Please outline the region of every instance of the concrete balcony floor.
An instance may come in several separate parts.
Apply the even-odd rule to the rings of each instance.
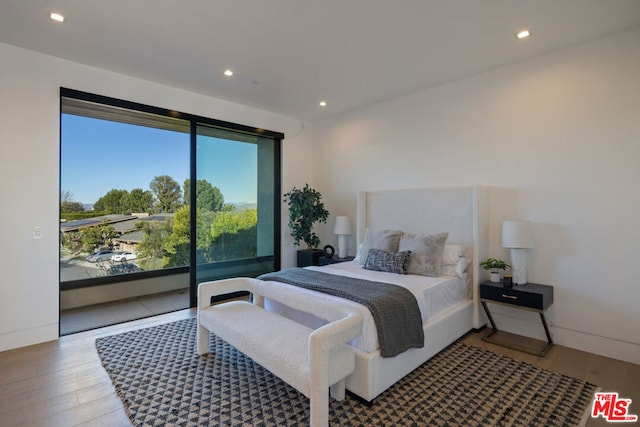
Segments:
[[[144,296],[113,302],[61,311],[60,316],[60,335],[62,336],[130,321],[189,308],[189,289],[181,289],[168,292]]]

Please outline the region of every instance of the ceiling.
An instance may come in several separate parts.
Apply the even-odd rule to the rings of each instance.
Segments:
[[[108,70],[298,118],[313,121],[557,50],[592,39],[640,26],[640,0],[269,0],[0,0],[0,42],[6,43]],[[513,34],[523,28],[531,29],[532,37],[518,41]],[[50,11],[61,12],[67,19],[62,24],[49,20]],[[222,74],[227,67],[236,73],[231,79]],[[320,100],[327,100],[327,107],[318,107]]]

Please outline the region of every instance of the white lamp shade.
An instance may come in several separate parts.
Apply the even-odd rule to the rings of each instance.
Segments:
[[[507,248],[533,248],[533,236],[532,225],[530,221],[504,221],[502,229],[502,247]]]
[[[351,227],[351,223],[349,217],[345,216],[337,216],[335,222],[334,230],[334,234],[341,235],[350,235],[352,232]]]

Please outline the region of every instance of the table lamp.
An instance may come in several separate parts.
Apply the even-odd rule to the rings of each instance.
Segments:
[[[533,235],[531,222],[527,221],[504,221],[502,225],[502,246],[505,248],[510,248],[511,262],[513,277],[513,283],[517,285],[523,285],[527,283],[527,265],[529,249],[533,247]]]
[[[335,222],[334,230],[334,234],[338,235],[338,258],[344,258],[348,255],[346,254],[347,248],[347,236],[352,233],[350,219],[346,216],[337,216]]]

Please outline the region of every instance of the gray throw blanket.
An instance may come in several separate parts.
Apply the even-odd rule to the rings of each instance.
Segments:
[[[382,357],[393,357],[411,348],[422,348],[424,344],[424,334],[422,326],[421,316],[417,302],[412,293],[403,287],[387,283],[364,280],[298,268],[290,268],[277,272],[264,274],[257,278],[267,281],[276,281],[317,291],[344,298],[362,304],[370,310],[375,323]]]

